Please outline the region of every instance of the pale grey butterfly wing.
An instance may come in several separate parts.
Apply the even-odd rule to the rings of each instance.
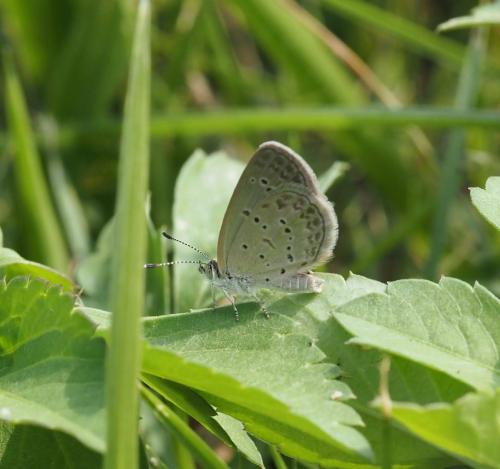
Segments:
[[[313,172],[301,157],[287,147],[277,142],[265,142],[260,146],[247,165],[240,178],[225,213],[218,240],[217,258],[221,271],[225,270],[227,256],[236,235],[246,221],[244,215],[260,201],[283,184],[293,182],[306,187],[313,192],[319,192],[315,176]]]
[[[262,200],[254,207],[247,223],[243,224],[234,240],[234,244],[227,258],[227,268],[229,273],[248,277],[255,286],[281,289],[291,291],[318,291],[320,284],[307,274],[313,267],[326,261],[331,255],[337,236],[337,222],[331,205],[324,197],[310,192],[302,186],[292,183],[288,183]]]
[[[331,255],[337,239],[337,220],[332,206],[318,188],[316,177],[305,161],[298,155],[283,145],[273,142],[262,144],[241,176],[227,210],[219,237],[218,260],[221,271],[248,278],[251,285],[293,291],[320,291],[321,281],[308,273],[311,268],[326,261]]]

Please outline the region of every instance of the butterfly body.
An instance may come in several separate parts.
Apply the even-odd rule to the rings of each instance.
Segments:
[[[264,278],[263,282],[256,281],[250,276],[246,276],[242,274],[226,272],[221,272],[216,260],[212,260],[207,263],[201,263],[198,270],[211,282],[214,287],[219,288],[229,295],[245,295],[254,296],[258,290],[266,288],[288,292],[320,292],[323,284],[323,280],[315,276],[310,272],[286,276],[275,280],[269,277]]]

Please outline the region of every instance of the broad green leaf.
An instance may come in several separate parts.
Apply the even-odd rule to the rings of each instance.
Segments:
[[[500,24],[500,1],[497,0],[496,2],[480,5],[472,9],[470,15],[453,18],[443,23],[438,26],[438,31],[445,31],[462,28],[468,28],[489,25],[496,25]]]
[[[0,243],[0,276],[5,277],[8,279],[18,276],[29,276],[46,280],[49,282],[60,285],[65,290],[70,292],[74,290],[74,284],[68,277],[53,269],[42,264],[26,260],[19,255],[18,253],[11,249],[2,247]]]
[[[325,353],[328,361],[339,364],[340,370],[332,368],[333,376],[340,372],[339,378],[351,387],[358,399],[348,402],[362,415],[366,427],[360,429],[370,442],[377,457],[381,454],[381,433],[382,417],[372,408],[371,401],[378,395],[378,366],[381,355],[374,350],[369,351],[345,343],[350,337],[330,314],[335,308],[368,294],[385,292],[386,284],[353,275],[346,281],[338,275],[322,275],[326,281],[323,295],[285,295],[271,306],[273,316],[270,321],[259,322],[252,318],[256,311],[249,305],[239,305],[244,320],[249,321],[250,333],[239,332],[240,324],[235,322],[230,311],[219,309],[176,316],[166,319],[146,319],[146,328],[161,348],[161,353],[152,350],[158,362],[145,367],[166,367],[154,373],[191,387],[205,396],[218,410],[242,421],[248,431],[269,442],[286,441],[289,453],[304,455],[301,447],[292,446],[290,439],[307,436],[291,434],[293,427],[283,425],[274,414],[282,412],[279,406],[270,414],[244,402],[236,402],[232,394],[241,395],[241,386],[254,376],[246,377],[246,368],[263,376],[259,379],[265,380],[270,373],[274,377],[259,388],[269,394],[275,394],[282,389],[275,390],[275,380],[295,379],[294,386],[301,388],[304,378],[300,370],[290,377],[289,369],[294,362],[281,366],[281,360],[287,362],[287,356],[294,360],[301,360],[296,351],[289,353],[290,347],[281,346],[277,352],[263,351],[264,357],[253,366],[257,345],[250,348],[248,336],[256,336],[254,342],[272,343],[268,335],[276,316],[281,320],[290,320],[294,336],[306,336]],[[423,404],[438,401],[451,401],[463,395],[469,388],[444,374],[403,359],[393,358],[390,387],[392,397],[401,400],[412,400]],[[434,466],[452,462],[451,458],[396,426],[392,432],[392,446],[393,462],[403,465]],[[84,308],[85,314],[102,327],[108,327],[108,316],[105,312]],[[335,386],[332,393],[341,402],[353,395],[348,387]],[[193,358],[186,361],[177,356],[179,352],[169,354],[167,350],[181,350],[181,357],[198,355],[196,363],[210,361],[210,368],[195,366]],[[279,378],[271,370],[264,372],[257,368],[261,361],[280,367]],[[215,342],[229,342],[229,350],[223,349],[228,356],[218,357]],[[322,401],[317,395],[306,396],[308,388],[303,388],[304,399],[320,405]],[[245,386],[246,394],[241,399],[257,401],[259,394],[256,389],[250,394]],[[349,458],[343,455],[334,463],[341,468]],[[234,339],[229,334],[228,328],[234,331]],[[310,446],[315,441],[310,439],[306,441]],[[270,398],[264,393],[265,403]],[[260,338],[262,329],[267,332]],[[199,346],[195,351],[193,343]],[[222,368],[222,373],[214,372]],[[247,318],[247,312],[253,315]]]
[[[183,167],[177,180],[175,192],[174,216],[174,236],[182,241],[190,244],[208,253],[211,257],[215,257],[219,230],[221,226],[226,207],[243,168],[242,164],[235,160],[228,158],[224,153],[218,153],[207,156],[201,151],[197,151],[190,158]],[[197,265],[186,265],[177,265],[174,271],[175,312],[185,312],[192,308],[211,305],[209,282],[198,272]],[[203,256],[193,250],[173,241],[168,241],[174,243],[174,260],[206,260]]]
[[[101,455],[91,450],[74,438],[64,433],[30,425],[14,425],[3,422],[0,425],[0,469],[92,469],[101,467]]]
[[[485,189],[474,187],[470,189],[470,191],[472,202],[485,218],[498,229],[500,230],[500,177],[497,176],[488,178]]]
[[[171,304],[171,286],[170,271],[165,268],[157,268],[153,269],[147,269],[146,278],[145,315],[155,315],[170,314]],[[148,238],[147,263],[158,263],[166,261],[166,250],[165,239],[159,231],[155,227],[151,217],[151,211],[150,200],[148,196],[146,207],[147,230]]]
[[[114,222],[112,218],[103,228],[98,237],[94,251],[81,262],[76,271],[77,282],[82,287],[82,296],[86,305],[90,307],[101,308],[108,308],[111,267],[110,262],[116,246],[113,231]],[[165,314],[168,310],[169,301],[168,270],[159,268],[157,269],[147,269],[146,274],[145,308],[147,315]],[[148,249],[147,262],[161,262],[165,260],[163,238],[160,233],[152,224],[150,217],[148,204],[147,203],[145,222],[148,228]]]
[[[62,292],[59,287],[51,287],[40,281],[27,281],[23,278],[15,278],[7,284],[0,283],[0,328],[1,346],[0,359],[2,363],[0,378],[0,418],[8,422],[31,424],[67,433],[95,451],[101,452],[105,449],[104,406],[104,342],[100,339],[93,339],[93,330],[86,319],[73,311],[73,297]]]
[[[256,305],[240,305],[241,321],[236,322],[231,308],[144,320],[144,333],[149,346],[145,348],[143,369],[147,372],[194,388],[219,410],[243,421],[247,430],[259,437],[279,446],[283,452],[305,460],[333,464],[336,458],[358,461],[371,455],[366,442],[352,426],[361,424],[361,420],[349,406],[330,397],[337,392],[345,399],[353,396],[346,385],[332,379],[338,372],[335,366],[321,362],[324,356],[305,335],[296,332],[292,311],[289,317],[275,312],[267,321]]]
[[[372,293],[345,304],[336,310],[335,317],[355,338],[350,342],[371,346],[425,365],[433,369],[441,371],[477,389],[490,389],[499,385],[500,379],[500,365],[498,361],[500,334],[498,324],[500,301],[481,285],[476,284],[474,288],[463,282],[452,278],[444,278],[437,284],[424,280],[403,280],[389,283],[385,293]]]
[[[20,425],[9,425],[3,422],[0,426],[0,469],[36,469],[41,467],[45,468],[70,469],[83,469],[99,467],[101,463],[100,455],[90,450],[73,438],[66,434],[34,426]]]
[[[422,439],[438,447],[447,452],[454,454],[465,463],[475,467],[500,467],[500,447],[498,443],[500,439],[500,428],[498,422],[500,411],[500,390],[498,389],[493,393],[471,393],[451,404],[432,404],[425,406],[420,406],[408,403],[393,403],[392,412],[392,417]]]
[[[104,308],[108,306],[109,296],[109,288],[111,272],[111,267],[110,263],[114,247],[114,225],[113,220],[109,220],[105,225],[99,234],[96,245],[92,253],[83,260],[78,267],[76,274],[77,280],[83,291],[82,292],[85,303],[89,306]]]
[[[340,379],[350,387],[357,399],[349,402],[362,417],[365,426],[360,430],[370,442],[376,457],[376,461],[381,461],[382,452],[383,416],[373,410],[372,402],[379,394],[379,366],[382,355],[377,351],[354,345],[348,342],[351,337],[328,312],[332,311],[354,299],[372,293],[383,293],[387,286],[382,283],[352,274],[345,281],[340,275],[322,275],[326,281],[323,295],[317,295],[293,318],[302,324],[299,330],[313,338],[316,344],[327,356],[329,361],[337,363],[341,371]],[[451,402],[457,398],[462,396],[471,388],[446,375],[405,359],[392,356],[391,363],[390,383],[391,397],[401,401],[410,401],[424,404],[439,401]],[[441,451],[410,434],[395,425],[392,429],[391,446],[392,463],[406,467],[444,467],[452,464],[453,460]],[[281,311],[297,309],[302,302],[300,295],[284,296],[279,302]]]

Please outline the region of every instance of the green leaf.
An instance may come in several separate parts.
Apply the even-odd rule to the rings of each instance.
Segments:
[[[162,402],[155,394],[145,387],[142,387],[142,394],[152,407],[158,419],[173,432],[182,443],[188,448],[195,459],[205,468],[228,469],[228,467],[196,432],[189,427],[188,423]]]
[[[174,381],[181,382],[199,392],[205,392],[207,383],[216,384],[227,381],[228,385],[221,385],[224,393],[220,398],[215,397],[216,389],[211,389],[209,394],[204,394],[206,400],[216,406],[218,411],[228,413],[242,421],[248,431],[267,441],[283,441],[282,430],[286,437],[285,441],[290,446],[290,438],[300,438],[300,434],[289,436],[292,429],[279,427],[274,414],[269,417],[252,405],[245,405],[235,402],[231,394],[239,395],[243,391],[234,382],[226,375],[235,376],[235,371],[214,373],[214,369],[231,366],[245,374],[244,364],[253,359],[254,350],[248,346],[249,338],[243,333],[236,335],[239,327],[228,310],[217,309],[216,311],[200,312],[181,316],[176,327],[159,326],[162,321],[149,323],[145,328],[159,336],[154,340],[165,344],[160,354],[154,359],[162,362],[169,370],[156,373],[161,376],[167,373]],[[381,453],[381,434],[382,416],[373,410],[371,402],[378,394],[380,354],[374,350],[368,350],[345,343],[350,337],[332,316],[331,311],[360,297],[374,293],[384,293],[386,284],[353,275],[346,281],[338,275],[321,275],[325,280],[323,295],[286,295],[271,306],[273,316],[289,317],[293,324],[293,333],[297,336],[306,336],[327,356],[326,361],[339,364],[340,369],[332,368],[333,374],[350,386],[336,387],[333,392],[341,402],[352,395],[350,387],[358,399],[349,402],[362,417],[366,426],[360,429],[372,446],[378,461]],[[401,358],[393,357],[390,378],[391,395],[394,399],[414,401],[422,404],[439,401],[450,402],[466,393],[471,388],[442,373]],[[419,464],[419,467],[435,467],[453,463],[450,457],[398,427],[393,427],[392,432],[392,453],[394,462],[403,465]],[[191,343],[201,341],[199,355],[211,361],[210,372],[206,369],[177,358],[175,354],[168,355],[171,340],[175,341],[175,349],[183,349],[182,357],[192,349]],[[235,358],[217,359],[214,355],[214,342],[228,335],[227,328],[236,329],[234,338],[228,337],[231,347],[227,352]],[[81,311],[104,328],[109,327],[109,315],[102,311],[85,308]],[[271,364],[277,360],[287,360],[287,354],[300,361],[300,356],[288,352],[289,348],[283,347],[276,352],[279,356],[269,352],[267,360]],[[265,321],[252,329],[249,333],[260,337],[261,329],[272,328],[272,323]],[[277,373],[284,380],[292,364],[284,367]],[[346,456],[342,455],[334,463],[340,467],[345,467]],[[239,305],[240,310],[251,312],[250,305]],[[271,393],[275,383],[266,383],[267,393]],[[220,316],[223,312],[229,316],[227,321],[220,322]],[[301,378],[290,376],[298,382],[294,386],[301,387]],[[294,447],[288,454],[292,451],[303,456],[301,449]],[[270,340],[264,335],[260,340],[266,343]],[[186,381],[188,374],[193,381]],[[311,396],[315,403],[319,398]],[[245,399],[252,399],[251,393]],[[259,397],[253,396],[255,402]]]
[[[250,460],[261,467],[263,467],[262,458],[255,445],[243,428],[242,423],[227,415],[218,413],[198,394],[189,388],[166,380],[162,380],[152,375],[143,374],[143,381],[147,383],[150,387],[174,404],[181,410],[195,419],[222,441],[229,446],[234,446]]]
[[[355,299],[371,293],[384,293],[386,284],[352,274],[346,281],[340,275],[323,275],[325,283],[322,295],[318,295],[298,312],[294,318],[296,322],[301,324],[300,330],[310,336],[331,362],[337,363],[341,371],[340,377],[352,390],[357,399],[349,402],[362,417],[365,427],[359,429],[370,443],[376,456],[376,461],[382,461],[383,441],[381,437],[385,423],[382,415],[374,411],[372,401],[379,395],[380,367],[381,353],[376,350],[368,350],[348,342],[351,337],[329,312]],[[471,388],[446,375],[405,359],[392,356],[391,363],[390,383],[391,397],[396,400],[417,402],[422,404],[439,401],[450,402],[466,393]],[[391,454],[393,463],[404,466],[431,467],[446,467],[453,463],[453,459],[429,444],[423,442],[398,426],[393,426],[391,430]],[[297,309],[302,297],[295,295],[283,297],[280,301],[280,307],[282,311]]]
[[[165,268],[146,269],[145,315],[159,315],[171,313],[171,285],[170,270]],[[149,198],[146,207],[146,216],[148,240],[147,263],[159,263],[167,261],[165,239],[162,235],[156,228],[151,219]]]
[[[201,151],[196,151],[183,166],[176,183],[174,211],[173,213],[175,237],[200,249],[215,258],[218,235],[229,199],[243,169],[243,165],[237,161],[229,158],[223,153],[217,153],[207,156]],[[194,265],[178,265],[174,270],[174,284],[175,312],[184,312],[192,308],[210,305],[210,285]],[[174,250],[174,260],[205,260],[202,255],[178,243],[172,241]]]
[[[248,460],[259,467],[264,468],[264,465],[262,457],[255,443],[244,429],[244,425],[236,419],[228,415],[219,412],[214,418],[224,429],[229,436],[236,447]]]
[[[83,290],[83,297],[86,305],[96,307],[106,308],[109,303],[109,288],[111,276],[111,261],[114,248],[115,250],[114,235],[114,223],[111,219],[104,226],[99,234],[95,248],[88,256],[84,258],[78,267],[76,273],[77,281]]]
[[[420,406],[408,403],[392,403],[392,417],[422,439],[438,447],[447,452],[454,454],[465,463],[475,467],[500,467],[500,447],[497,443],[500,439],[500,428],[498,424],[498,418],[500,406],[500,390],[498,389],[493,393],[471,393],[451,404],[431,404],[427,406]]]
[[[271,320],[266,320],[255,304],[240,305],[241,320],[236,322],[231,308],[144,320],[144,333],[149,345],[145,350],[143,368],[146,372],[194,388],[220,411],[241,420],[249,432],[280,447],[284,453],[306,460],[330,464],[339,460],[361,461],[371,455],[368,444],[352,426],[361,424],[361,420],[349,406],[330,397],[335,393],[345,399],[353,396],[346,385],[333,379],[338,372],[335,366],[322,362],[324,355],[315,347],[310,338],[295,330],[294,312],[290,311],[288,317],[271,307]],[[312,295],[303,295],[305,302]]]
[[[478,6],[473,8],[470,15],[453,18],[442,23],[437,27],[438,31],[445,31],[462,28],[468,28],[489,25],[493,25],[500,24],[500,0],[495,2]]]
[[[54,284],[58,284],[65,290],[69,292],[74,291],[74,284],[69,278],[59,272],[44,265],[24,259],[18,253],[11,249],[3,247],[0,241],[0,276],[10,279],[16,276],[29,276],[43,279]]]
[[[59,430],[69,434],[95,451],[103,452],[105,447],[104,408],[104,342],[100,339],[93,339],[93,329],[86,319],[73,310],[73,298],[61,291],[59,287],[51,287],[40,281],[28,281],[22,278],[15,278],[7,284],[0,283],[0,325],[1,348],[0,359],[2,364],[0,376],[0,419],[15,423],[35,424],[53,430]]]
[[[214,418],[218,414],[202,397],[189,388],[176,383],[160,379],[155,376],[143,374],[142,378],[144,382],[156,392],[172,403],[181,410],[195,419],[227,445],[231,446],[230,440],[227,434]]]
[[[433,369],[441,371],[477,389],[491,389],[500,383],[500,365],[498,361],[500,338],[498,319],[500,312],[500,302],[493,294],[477,283],[474,288],[461,281],[450,278],[444,278],[437,284],[424,280],[403,280],[389,283],[384,293],[371,293],[346,304],[337,309],[335,317],[355,338],[350,342],[371,346],[425,365]]]
[[[90,307],[105,308],[109,306],[109,292],[111,273],[111,260],[116,247],[116,240],[114,236],[114,219],[110,219],[104,226],[99,234],[94,251],[82,260],[76,271],[77,282],[82,287],[82,296],[86,305]],[[169,294],[168,269],[149,269],[145,272],[147,277],[145,296],[146,314],[151,315],[165,314],[168,309],[170,301]],[[161,262],[165,260],[164,245],[162,244],[164,239],[158,231],[152,224],[149,213],[149,207],[146,203],[146,216],[144,220],[148,228],[148,262]]]
[[[475,206],[487,220],[500,230],[500,177],[497,176],[488,178],[485,189],[474,187],[470,189],[470,191],[472,202]]]
[[[91,469],[101,467],[101,455],[91,450],[72,437],[64,433],[28,425],[14,425],[3,422],[0,425],[0,469],[33,469],[46,468],[69,469]]]

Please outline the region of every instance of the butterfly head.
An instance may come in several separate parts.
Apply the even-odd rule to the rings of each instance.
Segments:
[[[216,260],[210,260],[209,262],[205,263],[200,263],[198,269],[200,273],[204,275],[210,280],[211,280],[222,277]]]

